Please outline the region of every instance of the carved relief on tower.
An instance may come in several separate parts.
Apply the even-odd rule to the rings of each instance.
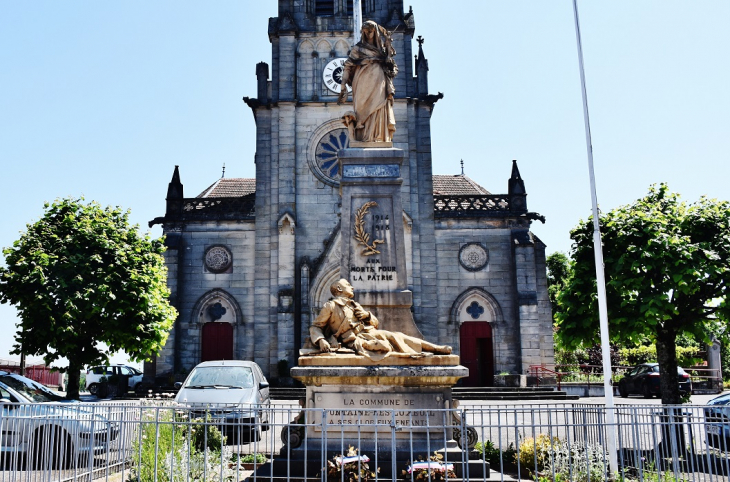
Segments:
[[[459,262],[463,268],[469,271],[479,271],[485,268],[489,260],[488,251],[482,244],[473,242],[474,243],[468,243],[462,246],[459,252]]]
[[[213,245],[206,249],[203,260],[205,269],[210,272],[218,274],[221,273],[231,273],[233,260],[231,251],[226,246],[220,245]]]

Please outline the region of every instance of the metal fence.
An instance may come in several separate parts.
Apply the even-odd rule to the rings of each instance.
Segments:
[[[569,403],[549,405],[470,405],[448,410],[357,409],[303,410],[296,406],[277,404],[271,407],[213,407],[195,410],[154,402],[132,402],[124,404],[3,405],[0,421],[0,481],[162,481],[167,482],[269,480],[443,480],[444,475],[473,480],[604,481],[610,479],[644,481],[726,481],[730,472],[728,445],[730,438],[730,415],[724,407],[642,405],[616,407],[614,427],[606,424],[606,409],[599,405]],[[617,445],[618,473],[611,474],[607,442],[613,431]]]

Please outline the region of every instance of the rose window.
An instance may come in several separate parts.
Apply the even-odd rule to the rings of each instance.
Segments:
[[[468,243],[461,248],[459,254],[459,262],[464,268],[470,271],[478,271],[483,269],[486,265],[488,261],[488,252],[480,243]]]
[[[337,180],[340,178],[339,167],[339,160],[337,155],[339,150],[347,148],[349,144],[348,134],[346,128],[340,128],[332,131],[324,135],[317,145],[315,152],[315,156],[317,165],[323,174],[327,177],[333,180]]]
[[[213,246],[206,251],[204,260],[206,268],[210,271],[216,273],[221,273],[227,270],[232,265],[232,256],[230,251],[226,248],[222,246]]]

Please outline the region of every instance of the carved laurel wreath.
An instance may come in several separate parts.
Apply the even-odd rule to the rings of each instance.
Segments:
[[[377,244],[383,244],[385,241],[381,239],[377,239],[373,240],[372,244],[369,244],[370,238],[370,234],[365,232],[364,225],[364,219],[370,208],[377,206],[377,202],[371,201],[366,203],[356,211],[355,226],[355,233],[354,238],[365,247],[362,253],[363,256],[368,256],[376,254],[380,254],[380,251],[376,249]]]

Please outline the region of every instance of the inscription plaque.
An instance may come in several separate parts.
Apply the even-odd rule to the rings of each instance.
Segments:
[[[358,432],[382,430],[390,430],[393,422],[396,426],[411,427],[415,431],[443,431],[444,425],[448,425],[450,414],[445,409],[444,396],[440,393],[392,393],[317,392],[314,396],[313,408],[326,409],[322,411],[314,411],[314,429],[318,432],[322,431],[322,415],[326,416],[326,425],[328,429]]]
[[[351,164],[343,166],[343,177],[398,177],[400,173],[399,165],[395,164],[369,165],[365,164]]]

